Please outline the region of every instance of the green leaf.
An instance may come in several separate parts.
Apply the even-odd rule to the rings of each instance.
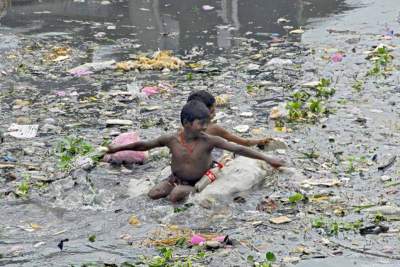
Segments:
[[[160,249],[160,251],[162,255],[166,261],[170,260],[172,257],[173,252],[172,248],[164,247]]]
[[[206,253],[204,251],[200,251],[198,252],[196,257],[199,259],[204,259],[206,257]]]
[[[158,256],[155,256],[148,264],[149,267],[165,267],[166,265],[166,259],[162,257]]]
[[[88,239],[90,242],[95,242],[96,240],[96,235],[90,235]]]
[[[185,246],[187,241],[185,237],[183,237],[179,238],[176,242],[175,245],[179,247],[183,247]]]
[[[274,253],[272,252],[267,252],[265,256],[267,260],[271,262],[275,262],[276,261],[276,257]]]
[[[316,219],[312,221],[312,227],[317,228],[322,228],[325,224],[325,222],[320,218],[318,219]]]
[[[248,256],[247,257],[247,261],[250,263],[254,263],[254,256],[250,255]]]
[[[295,193],[295,194],[289,197],[289,202],[292,203],[296,203],[304,199],[304,196],[303,195],[299,193]]]

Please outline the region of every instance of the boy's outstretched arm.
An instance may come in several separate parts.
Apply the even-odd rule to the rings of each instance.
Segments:
[[[156,139],[151,140],[147,141],[140,141],[124,145],[110,145],[109,144],[107,153],[113,153],[124,150],[145,151],[158,147],[166,146],[170,140],[171,136],[167,135],[163,135]]]
[[[207,133],[211,135],[218,136],[225,139],[230,142],[245,146],[264,145],[268,143],[271,139],[272,138],[256,139],[243,138],[241,137],[233,134],[221,127],[215,124],[214,124],[207,129]]]
[[[277,168],[285,165],[285,162],[283,160],[269,156],[246,147],[230,143],[219,137],[213,136],[209,136],[212,141],[215,147],[217,147],[243,156],[255,159],[263,160],[264,161],[271,165],[272,167]]]

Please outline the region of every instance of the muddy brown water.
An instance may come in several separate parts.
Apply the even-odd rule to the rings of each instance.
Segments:
[[[275,251],[279,260],[300,244],[313,248],[311,255],[304,259],[321,256],[329,258],[301,262],[299,266],[373,266],[355,254],[336,259],[331,257],[331,252],[320,245],[321,235],[316,231],[297,231],[309,227],[309,218],[300,212],[308,206],[288,207],[281,214],[295,215],[295,227],[266,225],[255,227],[251,223],[255,221],[267,221],[270,216],[255,210],[257,203],[269,194],[284,198],[293,194],[293,189],[285,187],[286,179],[277,184],[275,180],[245,197],[246,203],[226,202],[209,211],[193,207],[182,213],[174,213],[171,205],[165,201],[150,201],[145,197],[130,198],[128,189],[131,179],[144,179],[157,176],[168,163],[168,158],[153,160],[130,171],[101,165],[89,172],[78,170],[66,178],[60,179],[52,149],[59,139],[69,134],[77,134],[98,145],[113,132],[127,129],[104,127],[104,119],[114,116],[134,120],[134,129],[140,127],[145,119],[157,120],[161,117],[164,123],[141,130],[143,136],[153,137],[161,133],[175,129],[179,123],[176,114],[191,88],[210,88],[216,94],[228,92],[236,96],[232,101],[233,109],[221,108],[226,114],[225,126],[229,128],[242,122],[256,128],[265,127],[265,118],[270,108],[286,98],[282,86],[302,78],[297,69],[285,68],[275,71],[271,68],[259,73],[249,73],[244,70],[250,55],[267,49],[279,38],[287,40],[273,56],[289,58],[301,66],[308,51],[299,42],[301,37],[287,37],[287,30],[276,22],[280,18],[285,18],[293,29],[309,26],[310,21],[317,24],[361,6],[357,1],[302,0],[162,1],[56,1],[0,1],[0,68],[11,73],[0,80],[2,132],[18,119],[40,124],[41,128],[49,127],[45,120],[51,117],[58,128],[47,132],[41,131],[35,139],[25,141],[6,138],[0,149],[0,156],[10,155],[20,162],[42,166],[38,172],[30,171],[23,167],[0,172],[1,179],[0,265],[15,266],[67,266],[89,262],[120,263],[124,261],[135,262],[140,255],[157,255],[157,250],[144,244],[162,224],[174,224],[197,231],[227,234],[243,243],[230,251],[211,254],[203,264],[211,266],[246,266],[248,254],[260,259],[265,251]],[[79,79],[66,76],[64,70],[88,61],[117,60],[126,59],[131,54],[154,51],[160,49],[172,49],[178,56],[210,61],[220,72],[195,75],[193,82],[186,79],[187,70],[165,75],[156,72],[115,75],[110,71]],[[157,81],[174,83],[173,93],[167,96],[157,96],[147,101],[147,105],[162,105],[163,111],[140,112],[136,103],[86,103],[87,97],[122,89],[135,78],[143,83]],[[340,128],[320,134],[320,127],[298,129],[296,136],[289,135],[288,140],[301,138],[307,141],[298,145],[293,142],[293,150],[307,150],[313,147],[308,141],[318,142],[318,148],[329,151],[345,147],[362,129],[353,129],[352,116],[342,122],[350,110],[338,108],[338,113],[325,123],[331,126],[347,125],[342,143],[335,146],[327,141],[326,135],[339,134]],[[71,46],[74,51],[68,63],[47,67],[38,63],[43,51],[59,44]],[[11,192],[27,173],[35,179],[52,179],[45,190],[31,189],[27,199],[15,198]],[[366,182],[362,176],[354,175],[354,186],[340,196],[352,198],[351,204],[361,198]],[[255,100],[244,91],[247,84],[267,81],[273,84]],[[26,61],[30,75],[13,72],[8,69]],[[237,122],[237,115],[243,111],[255,112],[255,118]],[[345,242],[353,238],[361,243],[358,233],[341,234],[338,239]],[[26,99],[33,102],[29,107],[15,108],[15,99]],[[141,223],[139,228],[127,223],[132,214],[136,215]],[[16,174],[18,181],[9,183],[3,180],[11,173]],[[389,237],[377,245],[397,246]],[[350,146],[343,152],[350,154],[359,152],[359,148]],[[395,266],[376,259],[370,259],[378,266]],[[194,254],[193,250],[175,249],[178,254]],[[373,132],[370,140],[377,140],[384,131]],[[22,151],[26,147],[35,147],[34,155]],[[35,48],[31,54],[21,52],[27,46]],[[62,240],[68,238],[61,252],[57,245]],[[321,192],[339,194],[339,189],[328,189]],[[66,91],[65,99],[55,94],[59,91]],[[387,146],[375,150],[380,153],[388,152]],[[90,235],[96,235],[96,242],[87,241]],[[369,116],[379,119],[379,113],[370,112]],[[334,66],[323,71],[330,74],[335,70]],[[365,243],[373,243],[375,238],[365,238]],[[355,214],[348,217],[353,220],[363,216]],[[376,105],[382,104],[377,91]],[[378,194],[371,193],[371,199],[378,199]],[[302,168],[301,160],[292,162]],[[31,223],[40,225],[39,230],[32,227]],[[14,62],[9,54],[15,54],[17,58]],[[339,176],[348,177],[339,169]],[[104,110],[115,115],[103,115]],[[342,92],[341,97],[351,97]]]

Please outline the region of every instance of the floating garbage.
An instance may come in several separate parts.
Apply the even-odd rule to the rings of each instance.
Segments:
[[[200,245],[206,241],[207,240],[203,237],[199,235],[194,234],[191,238],[190,243],[193,245]]]
[[[249,131],[250,127],[247,125],[239,125],[235,127],[234,126],[234,130],[240,133],[245,133]]]
[[[223,95],[219,95],[215,97],[216,102],[216,106],[219,107],[225,106],[229,103],[230,95],[226,94],[221,94]]]
[[[110,120],[106,120],[106,125],[108,126],[117,125],[128,126],[132,126],[133,124],[134,123],[130,120],[114,119],[108,119]]]
[[[159,93],[160,92],[160,88],[155,86],[147,86],[149,87],[144,87],[141,91],[147,96],[151,96]]]
[[[103,161],[119,165],[122,164],[142,164],[149,157],[147,151],[140,151],[125,150],[110,154],[106,154],[103,158]],[[112,142],[113,145],[124,145],[140,141],[138,134],[134,132],[127,132],[129,133],[124,133],[116,137]]]
[[[45,59],[49,61],[57,62],[65,60],[69,58],[69,55],[71,51],[71,49],[67,47],[54,47],[51,51],[50,53],[45,56]]]
[[[331,57],[332,62],[337,63],[342,61],[344,57],[342,53],[336,52],[338,53],[334,53]]]
[[[283,224],[291,222],[292,220],[286,216],[280,216],[278,217],[277,217],[269,219],[270,222],[274,224]]]
[[[297,30],[293,30],[288,33],[292,34],[303,34],[304,32],[304,30],[302,29],[295,29]]]
[[[11,125],[8,129],[8,130],[7,134],[16,138],[21,139],[27,139],[36,137],[38,130],[39,125],[27,125],[11,124]]]
[[[117,62],[114,60],[110,60],[108,61],[86,63],[84,64],[69,70],[68,72],[72,75],[79,77],[81,76],[90,74],[94,72],[102,71],[108,69],[113,69],[115,68],[114,64]]]
[[[277,65],[279,66],[284,65],[288,65],[293,64],[293,61],[289,59],[274,58],[270,60],[267,64],[268,65]]]
[[[127,71],[138,69],[139,70],[166,70],[164,69],[173,70],[178,70],[185,66],[185,62],[178,58],[173,56],[171,51],[158,51],[150,58],[145,56],[141,56],[136,60],[123,61],[116,64],[116,68],[120,70]]]
[[[203,5],[202,8],[203,10],[208,11],[213,10],[215,7],[208,5]]]

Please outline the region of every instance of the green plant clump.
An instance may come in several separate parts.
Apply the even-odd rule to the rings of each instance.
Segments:
[[[61,140],[57,145],[56,149],[56,153],[59,158],[59,168],[65,170],[70,168],[74,158],[77,156],[83,156],[88,154],[94,151],[93,146],[82,138],[80,137],[69,136]]]
[[[272,252],[268,252],[265,254],[265,258],[263,261],[259,262],[257,262],[255,261],[253,256],[248,256],[247,258],[248,262],[249,262],[255,267],[272,267],[272,264],[276,261],[276,257],[274,253]]]
[[[325,230],[328,235],[338,235],[340,231],[341,232],[346,231],[356,231],[363,226],[363,222],[361,220],[357,220],[353,222],[345,222],[329,221],[323,218],[319,218],[314,220],[313,220],[311,224],[313,228],[320,228]]]
[[[319,82],[315,87],[313,91],[308,92],[304,91],[297,91],[292,94],[291,99],[286,105],[286,109],[288,110],[288,122],[312,122],[314,121],[323,115],[329,113],[328,109],[325,106],[325,100],[334,95],[335,89],[331,87],[330,88],[331,80],[322,78]]]

